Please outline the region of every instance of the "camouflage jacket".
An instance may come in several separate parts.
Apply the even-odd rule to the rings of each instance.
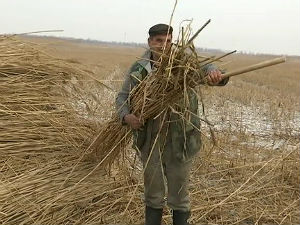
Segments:
[[[189,112],[189,120],[184,120],[178,113],[170,112],[168,115],[168,131],[166,136],[170,140],[165,143],[171,144],[172,152],[178,160],[183,161],[191,159],[200,149],[201,145],[200,122],[198,111],[198,101],[197,96],[193,90],[188,91],[189,101],[187,108]],[[130,109],[129,94],[133,87],[137,85],[142,80],[152,72],[151,64],[149,60],[151,56],[151,53],[148,49],[142,57],[142,59],[135,62],[131,67],[125,78],[121,91],[118,94],[116,100],[116,105],[119,117],[124,125],[124,116],[130,113]],[[133,131],[134,140],[133,141],[133,146],[136,150],[143,151],[149,151],[152,146],[153,140],[158,133],[158,128],[159,118],[157,119],[149,119],[144,125],[142,129]],[[208,72],[216,68],[212,65],[208,65],[205,69]],[[180,100],[178,105],[182,104]],[[220,85],[225,85],[226,82]]]

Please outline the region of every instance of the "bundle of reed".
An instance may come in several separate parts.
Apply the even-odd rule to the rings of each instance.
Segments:
[[[160,53],[161,57],[154,63],[158,68],[138,84],[131,92],[129,96],[129,100],[132,113],[139,117],[142,122],[152,119],[159,115],[169,110],[173,110],[180,100],[184,102],[184,107],[179,111],[187,112],[188,102],[188,92],[201,85],[207,85],[207,66],[213,62],[217,62],[221,59],[237,51],[230,52],[218,57],[203,57],[199,56],[192,42],[210,21],[209,19],[190,39],[191,32],[191,28],[182,29],[178,43]],[[94,153],[93,156],[99,159],[99,165],[104,167],[113,163],[119,156],[130,142],[131,138],[131,131],[126,126],[122,126],[116,112],[110,121],[100,130],[88,149]],[[223,74],[224,79],[247,72],[284,62],[286,58],[283,57],[264,62],[234,71]],[[190,116],[182,115],[184,120]]]
[[[158,115],[165,111],[169,106],[173,105],[186,94],[188,88],[197,84],[196,80],[203,83],[204,74],[201,69],[201,66],[195,58],[184,53],[183,48],[173,48],[161,57],[159,69],[152,76],[148,76],[135,88],[130,92],[131,111],[140,118],[141,121],[145,121]],[[100,162],[101,166],[111,165],[124,149],[126,149],[131,140],[131,130],[126,126],[123,127],[116,112],[110,121],[107,122],[101,129],[91,145],[89,149],[95,153],[94,156],[97,157]],[[192,61],[196,61],[192,65]]]

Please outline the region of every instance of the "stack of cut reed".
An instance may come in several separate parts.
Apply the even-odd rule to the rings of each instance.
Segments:
[[[80,79],[85,73],[71,65],[49,56],[41,51],[36,50],[32,45],[23,42],[11,37],[2,36],[0,39],[0,82],[1,94],[0,98],[1,130],[1,156],[14,156],[26,154],[29,156],[34,156],[47,153],[54,153],[58,155],[62,153],[77,154],[82,147],[82,141],[92,137],[90,131],[93,126],[87,123],[81,123],[81,119],[75,112],[75,108],[71,99],[75,97],[74,86],[72,82]]]
[[[70,188],[91,171],[92,165],[87,162],[79,163],[79,159],[95,134],[96,127],[100,125],[95,121],[91,121],[88,117],[84,102],[91,98],[89,88],[81,86],[82,79],[86,79],[92,73],[87,73],[74,64],[70,64],[46,54],[41,46],[22,41],[18,37],[8,36],[0,36],[0,172],[1,176],[0,189],[0,224],[60,224],[72,217],[70,213],[76,208],[76,202],[82,202],[84,198],[91,199],[103,192],[100,187],[103,181],[95,177],[95,181],[87,180],[77,185],[75,190]],[[97,186],[91,187],[91,182]],[[73,167],[78,164],[78,169]],[[79,197],[79,193],[84,195]]]

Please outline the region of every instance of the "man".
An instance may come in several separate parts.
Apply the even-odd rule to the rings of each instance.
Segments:
[[[198,117],[198,104],[197,97],[194,92],[189,92],[189,109],[192,113],[191,120],[192,126],[182,121],[179,115],[173,112],[169,113],[167,118],[161,115],[155,118],[150,119],[143,124],[138,117],[130,112],[129,94],[133,87],[139,84],[146,76],[154,74],[155,64],[159,59],[163,51],[167,52],[171,46],[173,28],[165,24],[156,24],[149,29],[149,35],[148,42],[149,48],[142,57],[142,59],[134,63],[126,76],[123,86],[116,99],[116,104],[121,122],[130,126],[134,132],[134,148],[139,151],[144,168],[144,192],[146,208],[145,211],[145,225],[160,225],[161,223],[163,209],[165,202],[166,188],[167,190],[167,204],[173,211],[173,225],[186,225],[190,214],[190,204],[188,190],[188,184],[192,158],[200,149],[200,121]],[[209,65],[203,70],[207,75],[207,80],[209,85],[224,85],[228,80],[222,81],[221,72],[211,65]]]

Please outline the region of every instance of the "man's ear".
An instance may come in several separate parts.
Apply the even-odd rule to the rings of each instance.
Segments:
[[[148,45],[150,45],[150,41],[151,37],[149,37],[148,40]]]

